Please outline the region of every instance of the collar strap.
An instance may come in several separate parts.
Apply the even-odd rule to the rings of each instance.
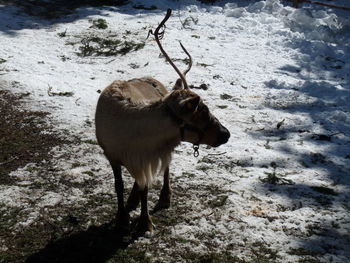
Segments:
[[[196,143],[193,143],[194,155],[196,157],[200,156],[199,155],[199,145],[204,135],[204,132],[201,130],[186,124],[184,121],[174,114],[172,110],[167,106],[167,108],[166,106],[168,112],[174,121],[179,125],[181,141],[183,141],[185,138],[185,129],[190,130],[196,133],[197,133],[198,138]],[[210,121],[203,130],[205,130],[212,124]]]
[[[180,127],[180,131],[181,141],[185,140],[184,139],[185,127],[185,125],[181,125]]]
[[[192,126],[185,124],[180,127],[180,129],[181,139],[184,140],[184,136],[185,130],[191,131],[197,134],[197,138],[198,137],[196,142],[192,144],[197,145],[199,145],[204,135],[204,132]]]
[[[180,118],[174,114],[174,112],[169,108],[171,107],[166,106],[166,109],[169,114],[174,121],[179,125],[181,141],[183,141],[184,140],[186,125],[184,121]]]
[[[193,148],[194,152],[193,153],[194,157],[198,157],[199,155],[199,144],[204,134],[203,132],[197,129],[183,123],[180,127],[180,134],[182,142],[184,139],[184,134],[186,129],[189,130],[193,131],[198,134],[198,139],[196,143],[193,143]]]

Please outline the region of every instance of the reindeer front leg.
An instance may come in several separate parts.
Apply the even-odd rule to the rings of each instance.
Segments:
[[[153,230],[153,224],[150,216],[148,212],[148,204],[147,200],[148,196],[148,186],[146,185],[143,190],[140,191],[141,203],[141,212],[139,220],[137,227],[137,231],[139,235],[142,235],[148,232],[151,234],[152,234]]]
[[[124,191],[124,186],[122,178],[121,166],[120,165],[116,165],[111,163],[115,179],[115,190],[117,194],[118,204],[118,209],[116,218],[117,220],[118,227],[123,231],[129,232],[130,217],[129,214],[126,210],[124,204],[124,199],[123,195]]]
[[[169,168],[168,166],[165,170],[164,175],[163,184],[158,202],[152,212],[156,212],[160,210],[169,208],[171,203],[171,190],[170,183]]]

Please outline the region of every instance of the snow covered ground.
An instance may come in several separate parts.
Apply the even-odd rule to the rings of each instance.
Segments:
[[[182,68],[187,67],[181,61],[185,56],[177,44],[180,39],[193,56],[194,65],[187,78],[189,83],[197,87],[205,82],[209,90],[195,89],[212,111],[231,132],[230,142],[216,149],[201,147],[199,157],[194,159],[191,145],[183,144],[174,154],[172,166],[173,201],[171,209],[154,216],[158,228],[153,239],[141,238],[128,248],[142,250],[150,262],[199,262],[199,258],[206,256],[214,262],[216,256],[225,262],[272,262],[350,262],[350,62],[350,24],[349,13],[319,7],[296,9],[286,6],[277,0],[253,1],[212,5],[205,5],[195,1],[137,1],[120,7],[81,7],[73,13],[54,20],[47,20],[26,15],[14,6],[0,5],[0,56],[5,62],[0,64],[0,79],[15,92],[30,92],[30,107],[51,112],[58,129],[66,129],[86,142],[72,148],[52,149],[57,157],[54,161],[55,173],[38,176],[35,169],[22,168],[10,174],[19,182],[11,186],[0,185],[0,209],[6,216],[6,211],[16,208],[26,211],[20,222],[12,225],[9,230],[14,232],[29,228],[44,214],[58,206],[74,209],[89,207],[89,219],[84,222],[86,227],[100,223],[102,214],[112,217],[114,207],[109,206],[115,200],[112,172],[98,146],[87,142],[94,141],[94,111],[100,90],[116,79],[128,79],[151,75],[170,87],[177,77],[173,69],[161,58],[156,44],[151,38],[146,40],[149,29],[155,28],[169,6],[175,10],[167,25],[163,46]],[[144,47],[125,55],[109,56],[78,56],[83,39],[93,36],[107,39],[112,35],[116,38],[145,42]],[[150,195],[151,206],[156,202],[160,183],[158,181]],[[93,26],[95,20],[103,18],[107,23],[107,29],[99,29]],[[112,200],[91,209],[88,204],[99,198]],[[36,187],[47,180],[52,181],[56,188]],[[135,5],[156,6],[155,10],[135,9]],[[0,251],[7,251],[6,243],[0,241]],[[124,176],[130,190],[132,179]],[[93,182],[88,189],[82,186],[85,182]],[[71,96],[51,96],[59,93]],[[70,152],[70,158],[65,158],[65,152]],[[344,5],[348,2],[337,1]]]

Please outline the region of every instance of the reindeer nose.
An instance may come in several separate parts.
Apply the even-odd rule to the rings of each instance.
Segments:
[[[221,126],[220,128],[220,132],[216,142],[215,145],[211,145],[214,147],[217,147],[223,144],[227,143],[227,141],[228,141],[230,137],[230,133],[225,127]]]
[[[229,130],[224,127],[222,127],[220,133],[221,133],[220,137],[219,141],[220,139],[220,145],[223,144],[227,143],[230,137],[230,133]]]

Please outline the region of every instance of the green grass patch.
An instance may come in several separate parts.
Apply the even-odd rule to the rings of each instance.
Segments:
[[[228,198],[228,195],[223,195],[225,194],[217,196],[214,199],[209,202],[209,206],[213,208],[220,207],[224,206],[225,205]]]
[[[75,168],[85,166],[85,164],[78,162],[74,162],[73,164],[72,162],[71,168]]]
[[[108,27],[107,21],[104,19],[100,19],[102,18],[98,19],[92,21],[93,25],[92,24],[91,28],[102,29],[107,29]]]
[[[228,100],[233,98],[234,97],[228,94],[225,93],[220,95],[220,99],[224,100]]]
[[[278,176],[275,170],[275,168],[273,172],[263,172],[268,176],[264,178],[260,178],[260,180],[261,182],[275,185],[291,185],[295,184],[292,180],[284,178],[280,176]]]
[[[67,97],[71,97],[74,96],[74,92],[52,92],[52,88],[50,85],[48,89],[48,94],[50,97],[55,96]]]
[[[94,176],[94,173],[91,171],[84,171],[83,174],[86,174],[92,177]]]
[[[67,36],[67,28],[65,31],[57,33],[58,36],[62,38]]]
[[[108,56],[125,55],[131,52],[133,52],[141,49],[145,46],[145,42],[138,42],[131,40],[124,40],[108,37],[91,36],[87,36],[80,41],[79,52],[77,52],[77,55],[82,57],[93,56]]]
[[[85,143],[93,145],[98,145],[98,142],[95,140],[89,139],[85,139],[87,140],[81,140],[82,143]]]

